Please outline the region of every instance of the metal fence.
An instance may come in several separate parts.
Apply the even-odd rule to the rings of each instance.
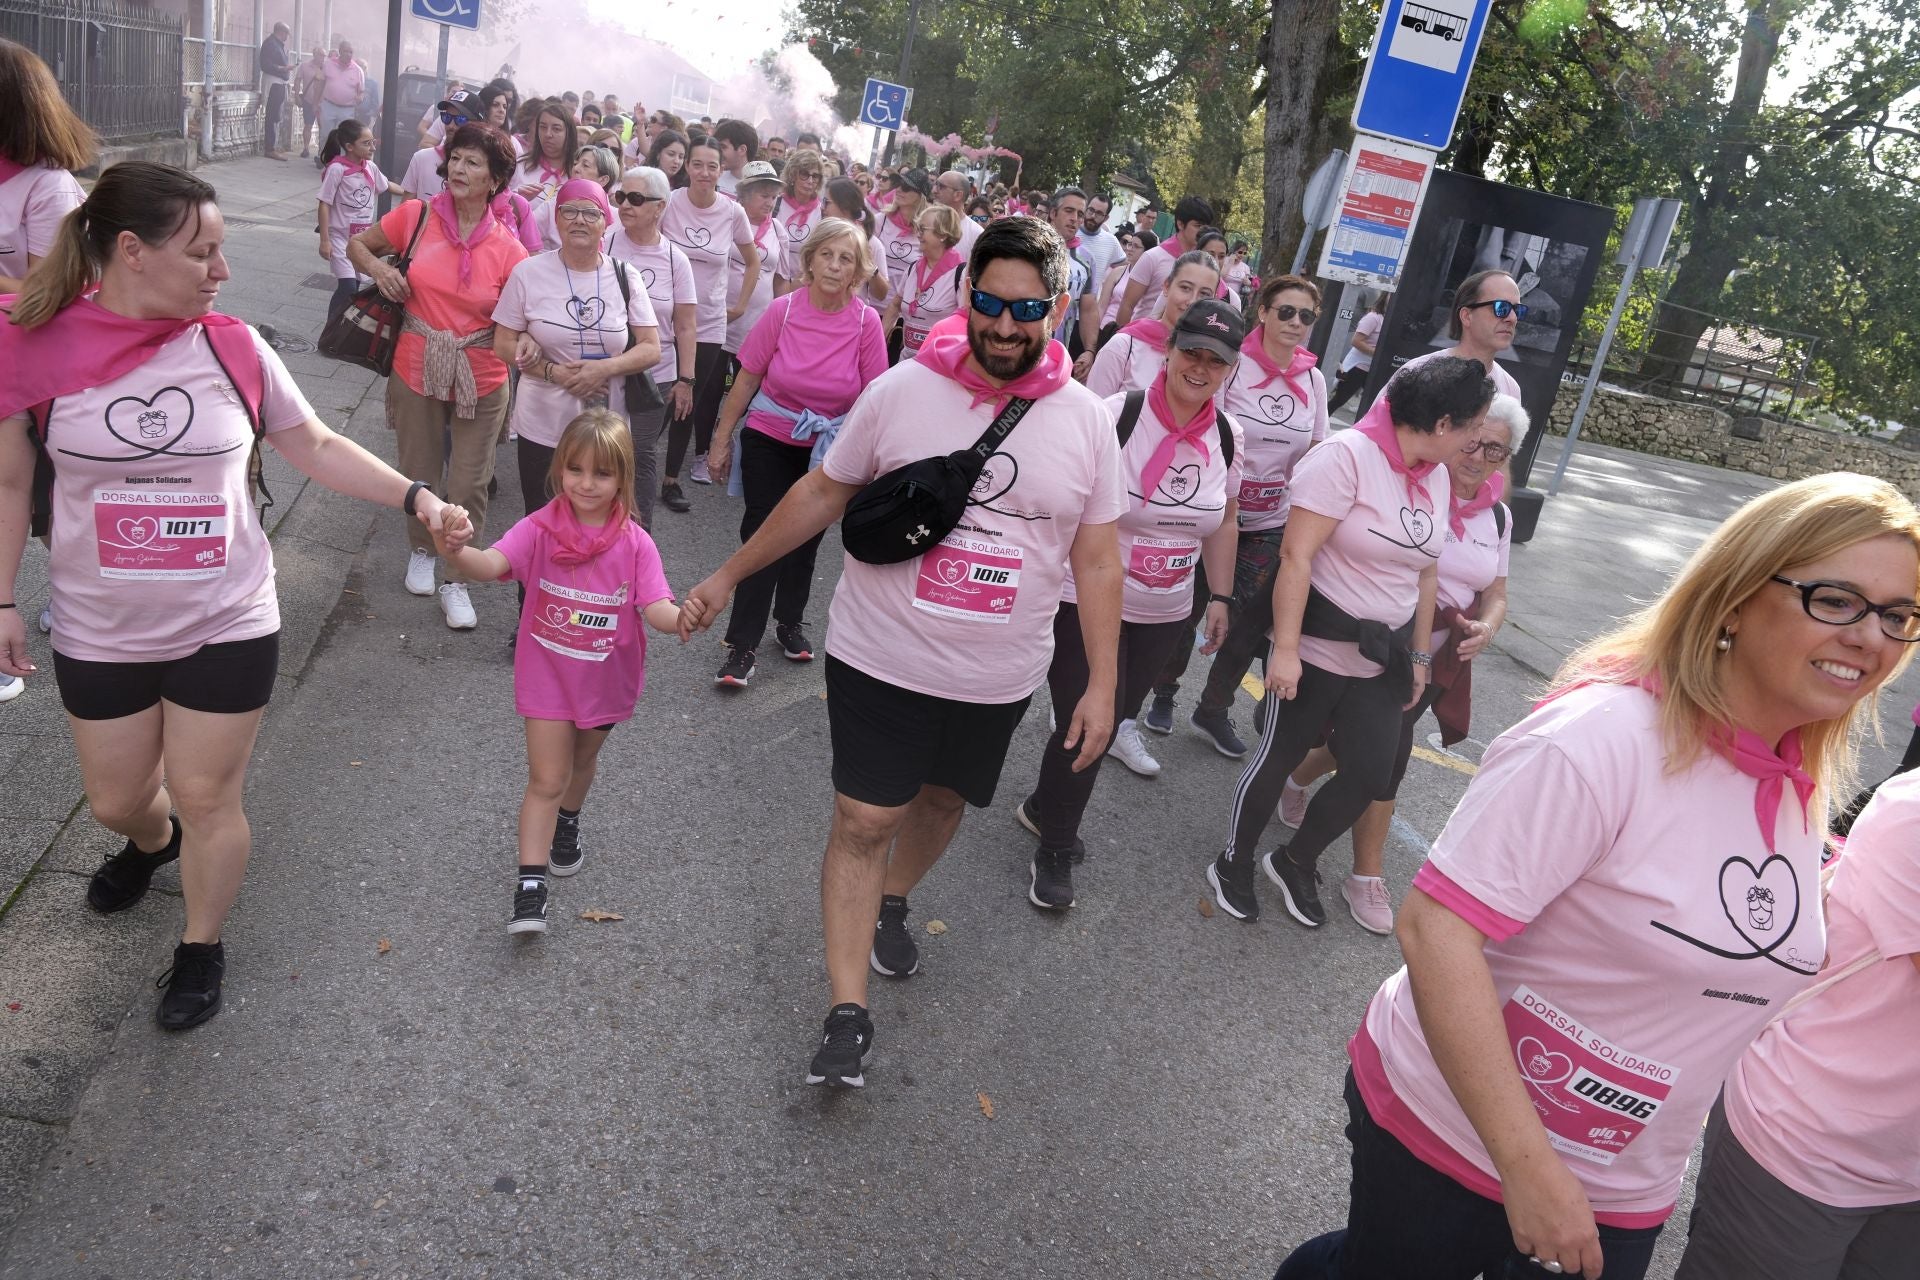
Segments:
[[[1610,354],[1604,379],[1617,386],[1663,398],[1714,404],[1737,416],[1761,416],[1790,419],[1808,393],[1818,390],[1810,375],[1820,337],[1736,320],[1668,303],[1657,306],[1637,344],[1617,343]],[[1644,357],[1662,331],[1656,324],[1662,316],[1683,311],[1705,323],[1687,361],[1668,364],[1657,373],[1643,373]],[[1598,339],[1584,335],[1573,344],[1567,374],[1582,378],[1591,366]]]
[[[0,0],[0,34],[35,51],[52,70],[66,98],[105,142],[181,133],[183,118],[182,87],[182,31],[177,18],[120,0]]]
[[[259,78],[257,70],[258,47],[245,43],[215,40],[213,89],[217,92],[223,90],[255,90]],[[204,39],[189,36],[184,39],[185,55],[184,79],[195,86],[204,83]]]

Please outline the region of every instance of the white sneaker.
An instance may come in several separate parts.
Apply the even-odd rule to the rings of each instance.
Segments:
[[[44,633],[50,633],[53,627],[53,617],[50,607],[44,607],[39,616],[39,629]]]
[[[452,629],[473,629],[477,624],[477,618],[471,603],[466,585],[458,582],[449,582],[441,585],[438,589],[440,604],[448,626]]]
[[[0,703],[8,702],[24,693],[25,689],[25,681],[15,676],[0,674]]]
[[[405,575],[404,584],[407,591],[417,596],[430,596],[434,594],[438,558],[433,551],[415,548],[411,551]]]
[[[1290,776],[1283,782],[1283,791],[1279,806],[1279,814],[1283,824],[1297,831],[1304,820],[1310,797],[1308,789],[1295,784]]]
[[[1115,732],[1109,753],[1136,774],[1145,777],[1157,776],[1161,771],[1162,766],[1149,752],[1142,738],[1137,722],[1131,718],[1121,722]]]
[[[1393,908],[1384,878],[1349,875],[1343,883],[1341,892],[1356,923],[1369,932],[1381,935],[1391,934],[1393,927]]]

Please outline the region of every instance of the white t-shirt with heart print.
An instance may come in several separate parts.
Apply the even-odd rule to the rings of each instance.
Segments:
[[[655,311],[637,270],[601,254],[593,271],[569,271],[557,250],[525,259],[513,268],[491,316],[497,324],[533,335],[545,358],[561,364],[620,356],[628,347],[628,327],[656,327]],[[567,424],[585,408],[583,401],[542,378],[522,377],[513,403],[514,430],[536,444],[556,446]],[[608,406],[619,414],[625,412],[623,387],[613,387]],[[630,296],[624,310],[615,269],[627,271]]]
[[[1442,547],[1449,490],[1446,468],[1436,467],[1409,493],[1408,479],[1395,472],[1379,446],[1359,431],[1347,430],[1311,450],[1294,471],[1291,506],[1339,521],[1313,559],[1311,585],[1353,617],[1399,627],[1411,618],[1418,605],[1420,572],[1437,560]],[[1380,674],[1383,668],[1361,656],[1357,642],[1301,636],[1299,652],[1303,661],[1340,676],[1369,677]]]
[[[1295,468],[1308,450],[1328,437],[1327,393],[1324,379],[1316,367],[1299,380],[1308,394],[1305,404],[1282,377],[1258,386],[1268,377],[1254,360],[1242,357],[1216,396],[1217,403],[1234,417],[1246,434],[1248,455],[1239,493],[1238,525],[1243,532],[1264,531],[1285,526],[1291,508],[1290,487]]]

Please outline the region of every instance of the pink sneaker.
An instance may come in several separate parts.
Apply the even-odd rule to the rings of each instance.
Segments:
[[[1393,927],[1393,915],[1392,902],[1383,878],[1350,875],[1344,881],[1341,892],[1356,923],[1369,932],[1380,935],[1391,934]]]
[[[1303,821],[1309,802],[1310,794],[1307,788],[1298,786],[1289,777],[1284,784],[1279,806],[1279,814],[1282,821],[1287,827],[1297,830]]]

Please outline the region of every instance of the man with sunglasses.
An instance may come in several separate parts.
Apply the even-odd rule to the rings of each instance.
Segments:
[[[1070,376],[1066,352],[1048,336],[1066,305],[1066,249],[1055,229],[1031,218],[1009,218],[985,228],[971,258],[970,311],[937,324],[917,355],[876,378],[854,406],[823,464],[798,481],[746,545],[687,596],[679,628],[683,637],[712,624],[741,579],[825,530],[869,482],[903,465],[971,448],[1011,400],[1033,402],[982,468],[960,522],[943,538],[928,529],[926,554],[885,566],[847,558],[830,608],[826,670],[836,806],[823,866],[823,919],[833,1004],[807,1082],[860,1088],[875,1029],[867,1008],[868,970],[902,979],[916,972],[920,957],[907,925],[907,896],[948,847],[966,807],[991,804],[1012,734],[1048,671],[1066,570],[1072,566],[1090,680],[1063,738],[1082,771],[1102,756],[1113,726],[1122,579],[1115,525],[1127,503],[1114,424],[1105,406]]]
[[[971,184],[964,174],[956,170],[947,170],[933,180],[931,197],[934,202],[946,205],[954,210],[960,219],[961,237],[956,247],[963,257],[970,256],[973,244],[981,230],[981,226],[966,215],[966,204],[971,191]]]
[[[1447,356],[1475,359],[1487,369],[1498,393],[1522,399],[1519,383],[1496,361],[1496,355],[1510,347],[1520,322],[1529,310],[1520,300],[1520,291],[1514,279],[1502,270],[1488,270],[1469,275],[1456,287],[1448,332],[1456,345],[1413,358],[1400,366],[1401,371]]]

